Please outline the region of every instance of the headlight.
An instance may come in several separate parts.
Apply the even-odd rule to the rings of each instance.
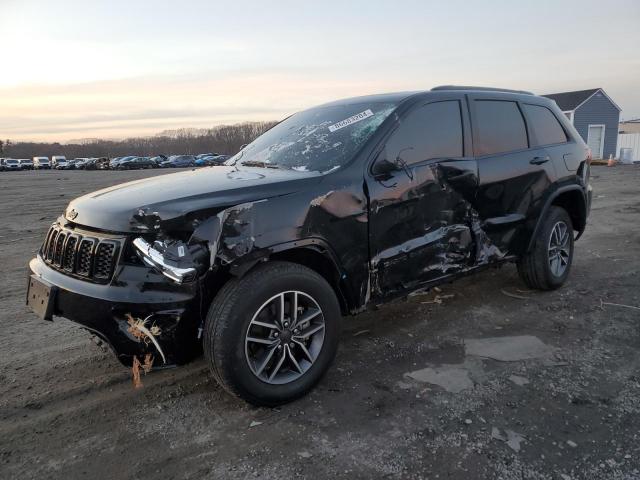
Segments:
[[[133,242],[139,256],[148,266],[155,268],[160,271],[163,275],[180,284],[194,280],[197,276],[197,271],[195,267],[183,268],[169,264],[162,253],[141,237],[137,237]]]

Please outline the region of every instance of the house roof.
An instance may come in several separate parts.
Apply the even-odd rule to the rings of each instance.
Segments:
[[[592,89],[550,94],[543,95],[543,96],[555,101],[562,111],[572,111],[576,109],[585,102],[598,91],[602,92],[603,95],[610,100],[613,105],[619,110],[621,110],[615,102],[600,88],[596,88]]]
[[[558,93],[542,95],[553,100],[554,100],[562,111],[569,111],[573,110],[599,90],[599,87],[594,89]]]

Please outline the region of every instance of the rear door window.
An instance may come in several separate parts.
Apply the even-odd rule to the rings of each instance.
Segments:
[[[389,161],[403,160],[408,165],[415,164],[425,160],[443,158],[454,158],[463,156],[463,139],[460,103],[456,100],[450,100],[426,104],[411,112],[403,121],[386,144],[387,154]]]
[[[523,108],[527,116],[531,129],[533,132],[532,146],[539,146],[550,145],[567,142],[567,138],[566,133],[553,113],[547,107],[536,105],[524,104]]]
[[[475,100],[475,120],[474,151],[476,155],[483,155],[496,154],[528,148],[528,143],[525,123],[521,112],[516,102],[493,100]]]

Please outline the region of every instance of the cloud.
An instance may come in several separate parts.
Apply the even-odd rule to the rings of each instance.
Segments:
[[[64,140],[88,134],[92,136],[105,134],[128,136],[153,133],[159,130],[187,127],[210,127],[218,124],[257,120],[277,120],[296,111],[337,98],[377,92],[383,87],[382,82],[375,79],[365,79],[347,75],[336,78],[319,71],[291,71],[275,73],[256,69],[245,69],[221,74],[161,75],[82,83],[75,85],[30,85],[0,88],[0,110],[4,113],[0,120],[0,136],[17,140]]]

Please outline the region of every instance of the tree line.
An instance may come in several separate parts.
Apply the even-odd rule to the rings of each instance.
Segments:
[[[30,158],[36,156],[64,155],[68,158],[103,157],[115,157],[131,155],[145,156],[186,154],[215,153],[232,155],[236,153],[243,144],[249,143],[278,122],[272,121],[263,122],[247,122],[231,125],[222,125],[207,129],[182,129],[166,131],[154,136],[146,137],[135,137],[119,140],[90,139],[65,143],[24,142],[0,141],[0,155],[9,158]]]

